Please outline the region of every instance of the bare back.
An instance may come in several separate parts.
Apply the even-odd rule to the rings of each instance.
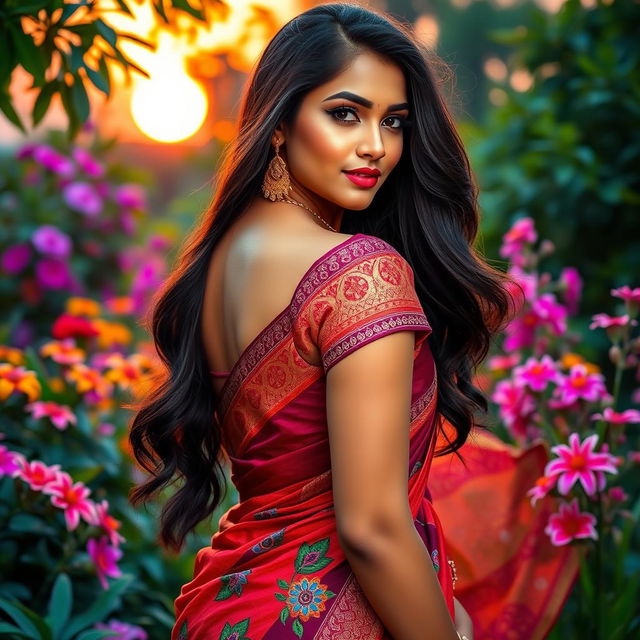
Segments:
[[[211,258],[204,297],[201,329],[210,371],[229,371],[257,335],[290,304],[294,292],[303,275],[317,258],[351,236],[328,231],[294,210],[295,205],[275,203],[262,204],[258,201],[249,207],[227,232],[218,244]],[[219,393],[225,384],[226,377],[212,377],[213,385]]]

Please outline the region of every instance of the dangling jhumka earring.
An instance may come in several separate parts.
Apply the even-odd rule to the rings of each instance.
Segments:
[[[284,160],[279,154],[280,141],[276,139],[275,148],[275,154],[269,163],[263,179],[262,188],[262,192],[264,197],[272,201],[283,201],[300,206],[309,211],[328,228],[335,232],[338,231],[311,209],[302,203],[292,199],[287,196],[288,191],[291,189],[289,173]]]

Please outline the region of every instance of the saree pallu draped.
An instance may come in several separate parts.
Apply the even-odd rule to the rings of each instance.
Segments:
[[[325,396],[325,376],[332,366],[369,342],[397,331],[412,330],[416,333],[409,428],[408,498],[414,524],[428,551],[452,619],[454,615],[452,579],[441,524],[431,502],[427,484],[436,442],[437,371],[427,339],[432,331],[415,291],[413,272],[408,262],[388,243],[371,235],[355,234],[316,260],[299,281],[289,305],[255,337],[233,366],[221,391],[217,417],[239,502],[222,516],[210,544],[196,554],[193,579],[183,586],[175,602],[176,619],[171,640],[313,639],[392,640],[359,586],[338,541],[333,501]]]

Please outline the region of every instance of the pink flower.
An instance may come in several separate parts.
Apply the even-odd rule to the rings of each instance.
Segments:
[[[33,159],[39,164],[45,168],[59,175],[66,177],[73,175],[74,171],[74,167],[72,162],[53,148],[47,145],[38,145],[33,149],[32,154]]]
[[[560,546],[568,543],[575,539],[588,538],[597,539],[598,535],[595,529],[596,519],[592,514],[585,512],[580,512],[577,497],[569,503],[561,503],[559,513],[551,515],[544,532],[550,536],[553,545]]]
[[[98,178],[103,176],[105,172],[104,166],[100,163],[85,149],[80,147],[77,147],[72,150],[72,155],[77,164],[84,173],[92,177]]]
[[[28,244],[18,244],[8,247],[4,252],[0,260],[2,268],[6,273],[13,274],[20,273],[27,265],[31,257],[31,250]]]
[[[558,372],[557,365],[549,355],[545,355],[538,361],[535,357],[530,357],[523,365],[516,367],[513,372],[516,383],[523,386],[527,386],[534,391],[544,391],[549,382],[555,382],[558,378]]]
[[[109,545],[109,541],[107,537],[102,537],[98,540],[92,538],[88,539],[87,550],[96,567],[98,577],[103,588],[107,590],[108,584],[106,577],[120,577],[122,574],[116,563],[122,556],[122,551],[118,548]]]
[[[49,417],[54,426],[60,430],[65,430],[70,422],[72,424],[77,424],[77,419],[71,408],[65,405],[60,405],[51,401],[38,401],[26,405],[25,409],[30,412],[34,418],[38,419],[45,416]]]
[[[12,477],[14,477],[18,475],[20,471],[20,461],[23,457],[16,452],[11,451],[6,447],[0,444],[0,476],[6,475]]]
[[[535,330],[541,323],[540,318],[532,311],[530,310],[525,313],[514,318],[505,329],[506,336],[503,345],[505,351],[510,352],[531,346],[534,342]]]
[[[615,502],[623,502],[627,500],[629,496],[622,487],[617,486],[610,488],[608,494],[610,499]]]
[[[171,239],[164,235],[155,233],[151,235],[148,240],[148,245],[151,250],[158,251],[163,251],[168,250],[171,246]]]
[[[597,413],[592,415],[591,419],[594,420],[600,419],[614,424],[633,423],[640,423],[640,411],[631,409],[620,412],[615,412],[612,408],[608,407],[603,410],[603,413]]]
[[[616,458],[608,453],[593,453],[598,438],[597,434],[589,435],[582,444],[577,433],[572,433],[569,437],[569,445],[555,445],[550,450],[560,457],[548,462],[543,475],[552,476],[558,475],[558,490],[562,495],[566,495],[575,483],[579,480],[587,494],[591,496],[596,492],[596,471],[618,474],[615,464]]]
[[[537,273],[530,273],[525,271],[518,265],[511,264],[508,270],[508,274],[514,278],[518,284],[522,287],[524,294],[526,300],[533,300],[537,297],[538,287],[539,285]]]
[[[113,619],[111,619],[108,624],[100,623],[95,624],[95,629],[108,630],[113,631],[113,634],[103,639],[104,640],[147,640],[147,633],[140,627]]]
[[[570,314],[575,314],[578,309],[578,305],[582,291],[582,280],[578,271],[573,267],[567,267],[562,270],[558,280],[559,285],[563,291],[563,296]]]
[[[89,217],[94,217],[100,214],[104,203],[91,184],[84,182],[73,182],[63,187],[63,196],[67,204],[70,208],[78,211]]]
[[[71,274],[66,263],[58,258],[43,258],[38,261],[35,268],[38,284],[44,288],[55,290],[63,289],[69,286],[71,279]]]
[[[120,521],[112,517],[108,512],[108,501],[102,500],[101,502],[95,504],[96,514],[96,524],[104,530],[108,535],[110,541],[113,546],[118,546],[120,543],[125,541],[125,538],[117,532],[121,525]]]
[[[74,484],[70,476],[65,472],[58,472],[55,481],[47,485],[43,490],[44,493],[51,495],[51,503],[64,510],[67,529],[71,531],[78,527],[80,515],[88,524],[95,524],[96,517],[94,503],[88,497],[90,493],[90,489],[80,482]]]
[[[631,289],[628,285],[625,285],[616,289],[611,289],[611,296],[618,297],[628,302],[640,303],[640,287]]]
[[[500,416],[514,437],[521,439],[526,437],[530,429],[536,406],[534,400],[528,393],[525,388],[518,384],[513,380],[508,379],[498,382],[492,395],[491,399],[498,404]]]
[[[624,326],[630,323],[630,318],[629,314],[614,317],[603,313],[592,315],[592,322],[589,326],[590,329],[599,328],[604,328]],[[631,321],[631,325],[636,325],[638,321]]]
[[[146,208],[145,192],[140,185],[134,184],[123,184],[116,188],[114,192],[114,199],[118,205],[126,209],[142,209]]]
[[[42,225],[36,229],[32,236],[32,241],[35,247],[43,254],[55,257],[65,258],[70,254],[72,245],[70,237],[53,225]]]
[[[568,313],[567,308],[557,302],[555,296],[550,293],[546,293],[537,298],[533,303],[532,307],[532,311],[540,320],[543,323],[550,326],[550,327],[556,335],[561,335],[565,333],[567,329],[566,320]]]
[[[21,465],[20,471],[18,475],[27,483],[32,490],[37,491],[41,491],[48,485],[56,480],[61,465],[46,466],[42,461],[36,460],[29,462],[25,460]]]
[[[568,375],[558,374],[558,386],[554,391],[554,395],[560,399],[561,403],[567,405],[572,403],[579,398],[589,401],[594,402],[607,395],[606,389],[604,383],[604,376],[599,373],[593,373],[589,374],[584,364],[579,363],[572,366]]]
[[[549,477],[544,475],[537,479],[534,487],[527,492],[527,495],[531,497],[531,503],[534,507],[537,501],[545,497],[556,484],[557,476],[553,476]]]
[[[515,222],[507,233],[503,237],[503,244],[500,250],[501,257],[509,257],[519,252],[525,244],[533,244],[537,239],[537,234],[535,230],[533,218],[528,217],[519,219]]]
[[[498,355],[490,357],[487,364],[489,370],[494,371],[498,370],[499,371],[509,370],[520,362],[520,353],[513,353],[515,354],[503,355]]]

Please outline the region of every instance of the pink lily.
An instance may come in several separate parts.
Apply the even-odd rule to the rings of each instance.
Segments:
[[[109,545],[109,541],[107,537],[102,537],[98,540],[92,538],[88,539],[87,550],[96,567],[98,577],[103,588],[107,590],[108,584],[106,577],[120,577],[122,574],[116,563],[122,556],[123,552],[118,548]]]
[[[51,495],[51,503],[64,510],[67,529],[72,532],[79,524],[80,515],[88,524],[95,524],[96,518],[94,503],[88,497],[90,493],[90,489],[80,482],[74,484],[72,478],[65,472],[58,472],[55,481],[48,484],[43,489],[43,493]]]
[[[596,520],[595,516],[589,513],[579,511],[578,499],[574,498],[570,503],[561,503],[559,513],[551,515],[544,532],[550,536],[552,544],[556,546],[561,546],[570,542],[575,539],[588,538],[597,539],[598,535],[595,528]]]
[[[612,408],[608,407],[603,410],[603,413],[596,413],[591,416],[591,420],[604,420],[613,424],[636,423],[640,423],[640,411],[631,409],[620,412],[615,412]]]

